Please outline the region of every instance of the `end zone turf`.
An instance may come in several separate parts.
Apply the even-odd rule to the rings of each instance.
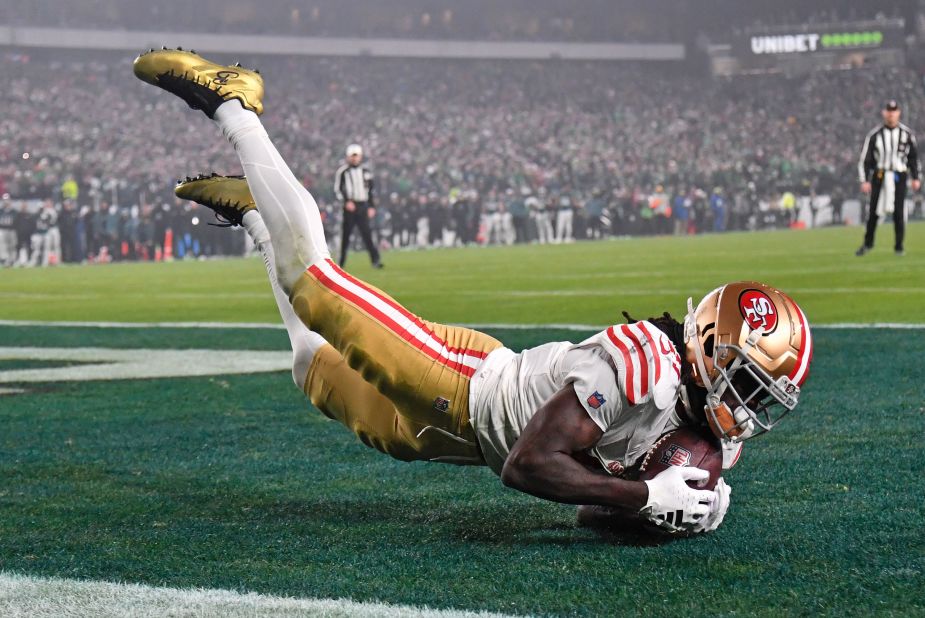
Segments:
[[[120,381],[23,384],[24,393],[0,396],[0,570],[34,576],[129,582],[186,589],[209,588],[281,596],[521,614],[640,615],[738,613],[916,614],[925,611],[925,543],[916,523],[925,517],[919,491],[925,422],[918,360],[921,331],[820,330],[816,335],[817,357],[801,407],[779,429],[747,446],[740,465],[729,473],[733,504],[725,524],[713,535],[658,545],[639,538],[600,535],[576,527],[574,507],[543,502],[506,489],[485,469],[395,462],[359,444],[353,436],[308,407],[287,372]],[[2,327],[0,337],[6,346],[144,347],[176,350],[208,348],[286,350],[286,334],[280,330]],[[553,339],[583,337],[583,332],[519,329],[491,332],[516,349]],[[890,475],[874,472],[888,456]]]

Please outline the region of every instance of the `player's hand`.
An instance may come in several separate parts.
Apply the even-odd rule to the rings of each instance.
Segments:
[[[351,200],[347,200],[345,203],[344,207],[346,211],[350,212],[354,212],[356,210],[356,206],[355,202]]]
[[[710,532],[718,528],[722,522],[730,504],[730,500],[731,488],[720,477],[715,487],[715,491],[717,498],[711,506],[710,512],[694,525],[692,531],[696,533]]]
[[[913,179],[911,182],[911,187],[913,191],[917,191],[920,189],[921,185],[921,181],[918,179]]]
[[[367,211],[368,218],[372,219],[373,218],[375,217],[376,212],[375,208],[370,207]]]
[[[871,183],[869,182],[862,182],[860,188],[862,193],[867,194],[871,193]]]
[[[693,489],[687,485],[687,480],[702,481],[709,478],[709,472],[698,468],[672,466],[646,482],[649,492],[646,504],[640,511],[641,515],[653,523],[672,532],[684,530],[692,530],[694,525],[711,511],[711,507],[718,497],[715,491]]]

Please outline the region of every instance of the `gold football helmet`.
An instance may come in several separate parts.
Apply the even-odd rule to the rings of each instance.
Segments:
[[[708,423],[717,437],[733,440],[743,440],[769,430],[797,405],[801,387],[807,378],[812,355],[812,337],[806,316],[795,302],[779,290],[757,282],[745,281],[727,284],[708,293],[695,309],[690,298],[684,327],[688,359],[693,365],[694,380],[707,390],[705,411]]]

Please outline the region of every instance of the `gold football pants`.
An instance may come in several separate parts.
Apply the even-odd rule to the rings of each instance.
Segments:
[[[487,354],[502,345],[496,339],[474,330],[427,322],[412,314],[383,292],[345,273],[329,259],[311,266],[294,285],[290,298],[294,310],[307,327],[323,336],[332,345],[322,347],[313,358],[305,385],[306,396],[326,415],[341,422],[370,446],[401,460],[435,460],[456,463],[483,463],[469,419],[469,380]]]

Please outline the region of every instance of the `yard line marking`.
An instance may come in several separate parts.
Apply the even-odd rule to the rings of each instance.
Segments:
[[[266,329],[285,330],[284,324],[279,323],[235,322],[119,322],[97,321],[51,321],[29,320],[0,320],[0,326],[74,327],[99,328],[174,328],[237,329]],[[539,330],[600,331],[614,324],[599,325],[575,323],[545,323],[541,324],[509,323],[447,323],[450,325],[476,329]],[[848,330],[869,329],[908,329],[912,330],[925,329],[925,323],[873,322],[874,323],[844,322],[845,323],[815,323],[811,325],[813,329],[844,329]]]
[[[292,369],[292,353],[288,351],[212,350],[202,349],[119,349],[88,347],[66,348],[24,347],[0,347],[0,359],[13,360],[75,361],[82,364],[64,366],[0,371],[0,384],[73,381],[145,379],[173,377],[192,377],[275,372]]]
[[[244,618],[280,617],[285,618],[310,616],[396,618],[408,616],[422,618],[509,618],[509,615],[453,610],[442,610],[420,607],[369,602],[358,602],[345,599],[303,599],[216,589],[181,589],[143,585],[28,576],[10,573],[0,573],[0,614],[7,618],[50,618],[54,616],[128,616],[136,618],[151,618],[165,616],[180,616]]]
[[[109,328],[229,328],[252,329],[286,329],[282,323],[256,323],[216,322],[122,322],[100,321],[50,321],[28,320],[0,320],[0,326],[33,326],[66,327]]]
[[[100,298],[100,294],[90,293],[62,293],[40,292],[7,291],[0,293],[0,299],[7,298],[49,300],[88,300]],[[214,298],[215,294],[204,292],[158,292],[157,296],[159,300],[170,299],[176,300],[208,298]],[[224,292],[220,295],[224,298],[263,299],[267,298],[267,294],[263,292]],[[142,290],[132,291],[123,290],[119,292],[120,297],[149,297],[151,292]]]

